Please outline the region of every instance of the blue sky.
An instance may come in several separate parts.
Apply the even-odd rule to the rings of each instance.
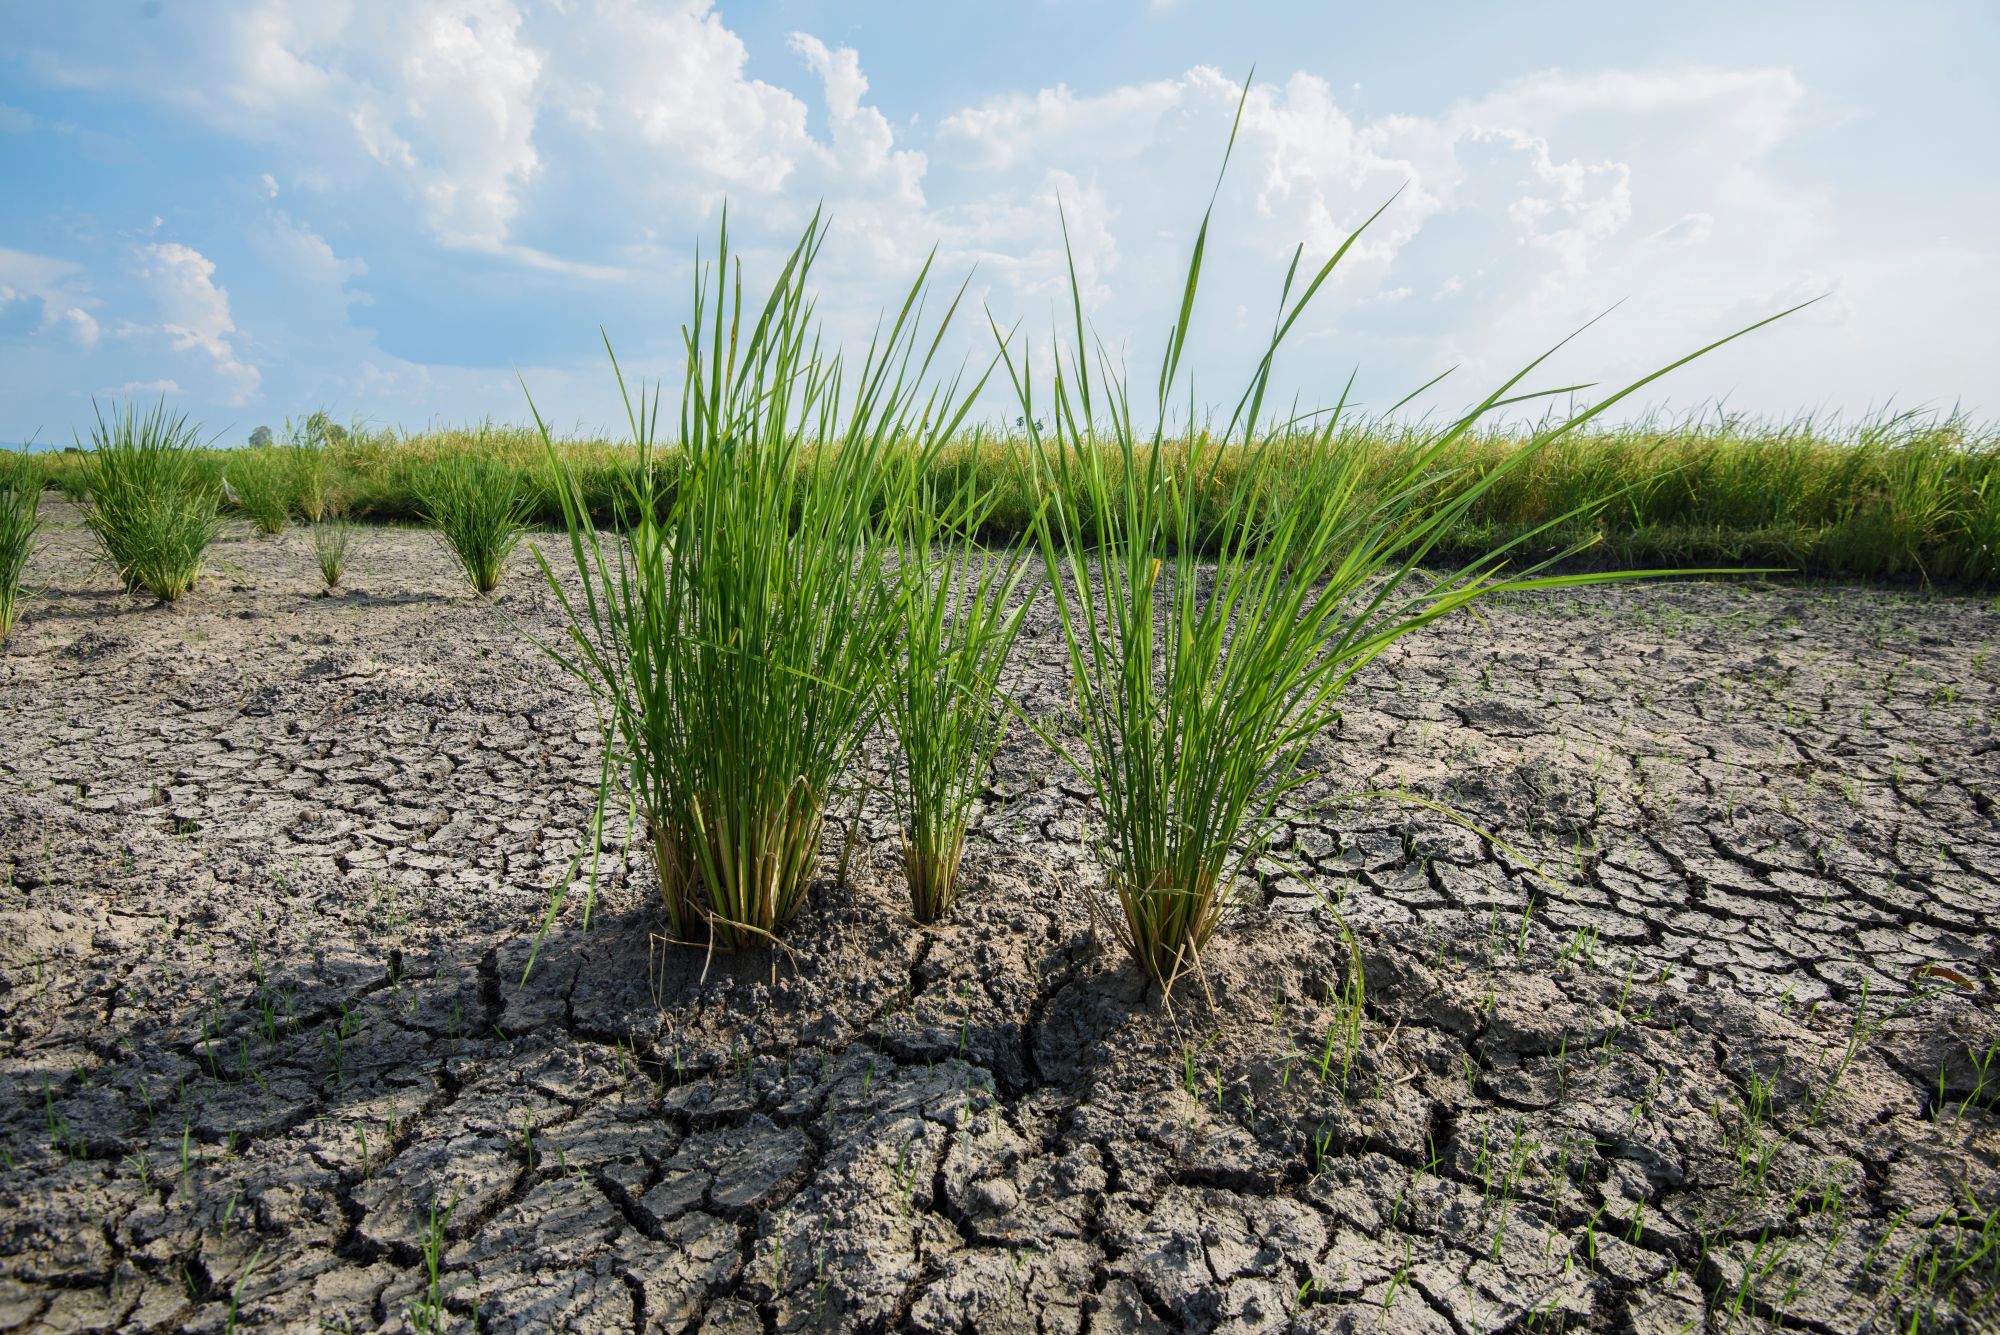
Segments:
[[[1063,293],[1056,197],[1064,199],[1096,333],[1135,367],[1152,367],[1244,74],[1258,71],[1217,220],[1190,363],[1201,399],[1233,400],[1295,243],[1320,256],[1386,198],[1403,191],[1301,327],[1278,376],[1284,392],[1328,402],[1351,371],[1372,406],[1456,365],[1433,404],[1468,401],[1590,317],[1622,302],[1549,368],[1558,381],[1628,379],[1772,310],[1824,293],[1819,305],[1664,382],[1646,404],[1856,417],[1886,407],[2000,409],[2000,250],[1991,144],[2000,126],[2000,9],[1989,3],[1375,5],[1122,0],[722,4],[628,0],[415,0],[399,5],[312,0],[99,0],[0,8],[0,439],[68,440],[98,398],[164,395],[229,440],[319,407],[381,424],[524,417],[517,369],[558,423],[592,429],[618,418],[600,324],[631,368],[673,379],[693,253],[727,201],[754,280],[822,201],[835,219],[818,278],[821,309],[836,336],[860,340],[935,243],[943,276],[1043,344]],[[974,360],[991,354],[981,318],[950,345]]]

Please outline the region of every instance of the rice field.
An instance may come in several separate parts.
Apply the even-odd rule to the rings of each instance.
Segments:
[[[730,283],[727,234],[694,297],[677,408],[638,388],[622,444],[491,427],[408,436],[306,418],[270,447],[220,451],[170,410],[106,412],[87,451],[13,458],[0,497],[0,734],[0,1329],[882,1331],[1980,1331],[2000,1320],[1999,661],[2000,440],[1967,420],[1906,417],[1839,432],[1728,421],[1611,426],[1671,365],[1570,414],[1488,426],[1535,392],[1529,367],[1454,421],[1272,420],[1265,407],[1277,346],[1346,249],[1296,286],[1236,411],[1191,436],[1155,426],[1179,384],[1201,250],[1154,386],[1084,357],[1038,366],[1004,331],[980,380],[938,375],[922,274],[860,358],[825,350],[811,320],[816,223],[763,297]],[[1013,435],[971,425],[989,386],[1019,401]]]
[[[1561,521],[1533,539],[1526,553],[1539,557],[1590,540],[1585,562],[1606,566],[1771,565],[1815,576],[1879,579],[2000,590],[2000,428],[1951,416],[1909,415],[1847,426],[1741,419],[1718,414],[1582,429],[1512,470],[1455,523],[1444,546],[1453,553],[1479,551]],[[287,501],[293,518],[309,520],[332,498],[356,521],[422,523],[424,486],[444,461],[470,455],[493,458],[513,474],[529,523],[550,527],[562,524],[561,503],[540,435],[531,425],[403,430],[331,423],[322,416],[297,433],[311,444],[312,471]],[[969,475],[991,499],[982,535],[995,544],[1027,537],[1035,502],[1023,464],[1028,442],[1012,428],[963,431],[929,463],[944,485]],[[609,523],[617,500],[635,480],[639,451],[628,442],[561,437],[557,447],[597,522]],[[1463,445],[1457,481],[1466,487],[1505,465],[1533,439],[1523,428],[1479,429]],[[1338,446],[1363,454],[1372,470],[1387,474],[1416,442],[1396,423],[1356,423],[1339,433]],[[89,456],[79,450],[14,458],[16,468],[71,497],[82,497]],[[206,450],[211,475],[220,478],[229,464],[281,474],[301,456],[280,445]],[[1588,518],[1562,519],[1578,505],[1615,496]],[[655,462],[670,475],[678,460],[670,445]],[[1167,459],[1179,459],[1187,441],[1167,441]],[[1220,479],[1226,489],[1235,472],[1225,461]]]

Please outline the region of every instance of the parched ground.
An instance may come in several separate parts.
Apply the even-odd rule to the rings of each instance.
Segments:
[[[1091,814],[1080,787],[1024,729],[1003,753],[954,919],[926,932],[904,918],[893,822],[871,804],[837,885],[846,821],[832,823],[824,871],[782,951],[730,959],[663,943],[648,866],[613,844],[588,925],[579,882],[528,965],[553,890],[574,881],[599,768],[595,722],[581,694],[532,643],[556,623],[524,560],[497,606],[473,601],[425,534],[363,530],[348,593],[320,598],[305,535],[226,537],[198,594],[171,610],[125,596],[92,560],[72,511],[61,508],[32,578],[46,584],[0,661],[0,1330],[486,1330],[1607,1331],[1991,1329],[2000,1323],[2000,1031],[1994,974],[2000,943],[2000,615],[1990,603],[1848,587],[1670,583],[1497,603],[1383,656],[1352,691],[1304,813],[1260,863],[1256,898],[1209,951],[1207,980],[1162,1003],[1092,929]],[[1047,715],[1062,707],[1061,648],[1046,618],[1023,641],[1023,707]],[[1449,803],[1484,835],[1411,802],[1331,799],[1390,788]]]

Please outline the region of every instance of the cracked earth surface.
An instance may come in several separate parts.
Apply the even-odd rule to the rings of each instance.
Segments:
[[[496,606],[474,603],[431,538],[409,530],[362,530],[348,593],[319,598],[305,535],[226,537],[198,594],[172,610],[129,599],[92,563],[71,509],[56,519],[30,580],[44,584],[0,662],[0,1330],[391,1330],[485,1330],[1612,1331],[1887,1329],[1919,1310],[1942,1329],[1992,1328],[1994,1261],[2000,1191],[1995,955],[2000,888],[2000,616],[1989,603],[1850,587],[1673,583],[1497,603],[1392,650],[1365,672],[1311,759],[1322,772],[1207,959],[1206,983],[1162,1003],[1092,930],[1088,802],[1046,747],[1019,728],[999,760],[953,919],[926,933],[905,922],[893,820],[870,804],[841,886],[842,820],[785,950],[730,959],[662,944],[649,867],[613,839],[588,925],[579,883],[536,948],[537,928],[584,844],[600,754],[588,702],[530,640],[556,623],[524,560]],[[1021,642],[1019,700],[1032,715],[1059,715],[1067,675],[1047,616]],[[1416,804],[1341,796],[1391,788],[1451,804],[1483,835]],[[1365,983],[1357,1043],[1345,1039],[1355,960]]]

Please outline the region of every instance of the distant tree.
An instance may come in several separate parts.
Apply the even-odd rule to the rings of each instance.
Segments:
[[[248,439],[249,445],[253,447],[266,447],[272,444],[273,436],[271,429],[267,426],[260,425],[251,432]]]

